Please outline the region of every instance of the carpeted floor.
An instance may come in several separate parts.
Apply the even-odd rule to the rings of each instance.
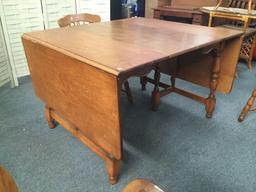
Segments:
[[[213,119],[206,119],[203,105],[186,98],[173,94],[163,98],[158,112],[150,112],[150,94],[153,86],[148,86],[145,92],[140,91],[139,80],[135,78],[130,80],[135,102],[134,104],[129,104],[124,94],[122,98],[122,126],[124,134],[124,156],[119,183],[113,186],[108,184],[104,162],[69,133],[60,126],[53,130],[48,129],[43,112],[43,105],[34,95],[29,78],[22,79],[19,87],[14,89],[5,86],[0,89],[0,164],[8,169],[13,175],[19,187],[22,192],[119,192],[130,181],[136,178],[145,178],[153,181],[167,192],[256,192],[256,114],[250,114],[243,124],[239,124],[236,119],[255,85],[254,73],[248,71],[244,64],[240,64],[238,68],[239,77],[235,82],[232,93],[228,95],[217,94],[217,106]],[[178,85],[202,94],[208,94],[207,90],[179,81]],[[164,81],[168,81],[168,77],[164,77]]]

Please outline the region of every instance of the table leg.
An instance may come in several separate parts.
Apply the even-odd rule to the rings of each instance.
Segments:
[[[120,160],[112,159],[107,159],[106,162],[106,166],[109,178],[109,183],[113,185],[117,183],[118,179],[118,177],[120,170],[120,166],[121,162]]]
[[[160,67],[158,65],[155,70],[154,79],[154,83],[155,81],[154,86],[155,84],[154,89],[152,93],[152,110],[155,111],[158,109],[160,102],[160,97],[159,86],[161,75],[160,71]]]
[[[210,84],[210,93],[207,99],[206,100],[206,116],[207,118],[211,118],[215,109],[216,102],[216,98],[215,93],[218,85],[218,81],[220,72],[220,63],[221,49],[220,47],[214,50],[213,51],[214,60],[212,68]]]
[[[171,86],[174,87],[175,87],[176,79],[176,78],[173,74],[170,79],[171,81]]]
[[[127,95],[128,101],[131,103],[133,103],[133,99],[131,91],[129,84],[130,83],[126,80],[124,83],[125,91]]]
[[[256,89],[254,89],[252,94],[250,98],[248,100],[246,105],[243,109],[239,117],[238,121],[241,122],[243,121],[248,113],[251,109],[255,101],[256,97]]]
[[[49,128],[54,129],[57,125],[53,118],[52,118],[51,114],[51,110],[46,104],[45,109],[45,117],[48,123]]]

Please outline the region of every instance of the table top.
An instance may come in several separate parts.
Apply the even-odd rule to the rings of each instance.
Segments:
[[[121,73],[129,71],[135,70],[146,65],[153,65],[162,60],[173,57],[226,40],[235,37],[242,35],[241,31],[219,28],[211,28],[200,26],[153,19],[139,18],[131,18],[129,19],[119,20],[65,28],[60,28],[43,31],[32,32],[24,34],[23,37],[63,53],[95,67],[117,76]]]

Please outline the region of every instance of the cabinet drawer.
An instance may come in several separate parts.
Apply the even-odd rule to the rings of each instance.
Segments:
[[[156,19],[160,19],[160,11],[158,10],[154,10],[153,17]]]
[[[202,15],[196,14],[193,15],[193,19],[192,23],[195,24],[201,24],[202,22]]]

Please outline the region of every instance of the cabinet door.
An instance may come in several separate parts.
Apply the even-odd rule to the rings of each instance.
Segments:
[[[11,81],[11,75],[10,71],[9,66],[7,55],[6,53],[7,53],[3,36],[3,32],[1,23],[1,19],[0,21],[0,87],[5,84]]]
[[[11,64],[14,75],[14,77],[21,77],[29,74],[28,66],[26,60],[23,48],[21,41],[21,37],[23,33],[36,30],[43,30],[44,28],[42,11],[41,6],[41,0],[0,0],[0,13],[3,25],[4,34],[9,56],[9,60]]]
[[[71,14],[75,14],[76,12],[76,5],[75,0],[44,0],[42,1],[45,24],[46,29],[50,28],[54,28],[58,27],[57,20],[66,15]]]
[[[78,13],[87,13],[96,14],[100,16],[101,16],[102,21],[109,21],[110,19],[110,0],[77,0],[77,9]]]

